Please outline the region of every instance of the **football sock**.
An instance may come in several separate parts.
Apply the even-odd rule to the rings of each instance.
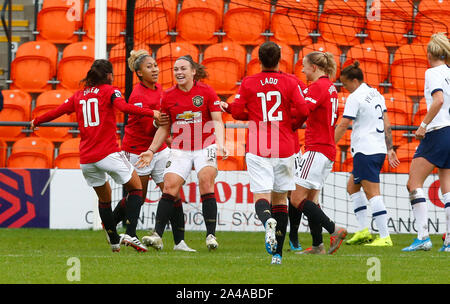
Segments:
[[[160,200],[158,204],[156,216],[155,228],[155,232],[162,238],[165,228],[173,211],[175,202],[175,197],[169,194],[163,193]]]
[[[207,193],[209,194],[205,194],[201,195],[202,207],[202,211],[204,219],[207,232],[206,233],[207,237],[210,234],[215,235],[217,219],[217,204],[215,196],[215,193]]]
[[[416,225],[418,233],[418,239],[423,240],[428,237],[427,223],[428,219],[427,214],[428,214],[428,210],[425,196],[422,188],[418,188],[410,192],[409,197],[410,195],[410,200],[414,216],[416,221]]]
[[[319,222],[313,218],[314,219],[309,220],[308,218],[308,224],[310,229],[310,233],[312,237],[312,245],[314,246],[318,246],[323,243],[322,227],[320,223],[321,222]],[[320,208],[320,207],[318,204],[317,206]]]
[[[354,211],[357,221],[359,225],[359,230],[362,230],[369,227],[369,225],[367,213],[367,199],[364,192],[362,190],[350,195],[351,200],[353,203]]]
[[[120,239],[119,235],[117,233],[111,206],[111,202],[100,202],[99,200],[98,204],[98,208],[100,217],[102,221],[104,228],[107,233],[109,237],[110,241],[111,244],[115,244],[119,243]]]
[[[446,192],[448,193],[443,194],[444,202],[444,208],[446,216],[446,236],[445,243],[446,245],[450,243],[450,192]]]
[[[143,202],[142,195],[142,189],[136,189],[129,192],[126,202],[125,209],[126,221],[125,219],[126,227],[126,234],[132,237],[136,237],[136,229],[138,220],[140,213],[141,207]]]
[[[171,216],[170,217],[170,221],[172,228],[174,243],[177,244],[184,239],[184,224],[185,226],[183,208],[181,199],[179,199],[175,202],[174,207],[174,209]]]
[[[277,222],[276,228],[276,232],[275,234],[277,242],[277,246],[276,253],[282,256],[282,251],[287,229],[288,219],[288,209],[287,205],[282,204],[284,205],[272,205],[271,212],[272,212],[272,216]]]
[[[125,217],[125,211],[126,199],[125,197],[121,199],[113,211],[114,223],[115,221],[116,225],[122,221]],[[124,223],[123,223],[124,225],[126,224]]]
[[[335,223],[328,218],[321,208],[317,206],[314,202],[307,200],[303,200],[298,207],[300,211],[304,211],[303,212],[308,218],[308,220],[312,220],[313,222],[317,222],[331,234],[335,231]]]
[[[389,235],[388,227],[387,222],[388,220],[387,213],[383,199],[381,196],[373,196],[369,201],[373,211],[372,216],[375,220],[378,230],[379,230],[380,238],[388,237]]]
[[[259,199],[255,204],[255,211],[260,221],[262,222],[263,226],[265,226],[266,221],[271,218],[272,218],[270,202],[265,199]]]
[[[302,212],[301,212],[291,204],[289,197],[288,199],[289,204],[288,208],[289,226],[290,224],[289,238],[291,242],[295,245],[298,245],[298,235],[299,227],[301,222]]]

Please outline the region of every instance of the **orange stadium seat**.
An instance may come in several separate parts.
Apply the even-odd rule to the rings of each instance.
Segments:
[[[346,55],[347,58],[343,65],[343,68],[354,63],[356,61],[360,61],[360,66],[364,74],[364,81],[368,84],[373,87],[379,87],[382,82],[386,79],[388,75],[389,53],[383,45],[374,43],[365,43],[360,45],[356,45],[350,48]]]
[[[5,167],[6,163],[7,151],[7,144],[1,137],[0,139],[0,168],[1,168]]]
[[[450,14],[450,1],[446,0],[421,0],[418,7],[418,12],[415,18],[414,32],[417,36],[418,42],[426,44],[428,43],[432,34],[439,32],[443,32],[448,34],[450,31],[450,22],[449,18]]]
[[[171,87],[175,84],[175,80],[173,76],[173,64],[177,58],[186,55],[191,55],[194,61],[198,61],[199,54],[198,50],[196,46],[188,42],[176,42],[174,43],[168,43],[161,46],[157,51],[156,55],[156,59],[158,66],[160,70],[159,78],[159,82],[164,89]]]
[[[393,88],[399,90],[404,90],[407,95],[422,95],[424,90],[424,78],[425,72],[428,67],[428,62],[427,58],[426,45],[410,44],[412,45],[404,45],[398,48],[394,56],[394,60],[391,66],[391,80]]]
[[[167,33],[176,27],[176,22],[177,0],[137,0],[135,5],[134,26],[134,39],[138,41],[144,41],[150,44],[163,44],[170,41],[170,37]]]
[[[116,44],[124,41],[124,35],[121,33],[125,32],[126,26],[126,0],[107,0],[107,44]],[[83,27],[86,33],[83,37],[83,40],[95,40],[95,1],[91,0],[89,3],[89,7],[85,13]]]
[[[342,118],[345,106],[346,100],[349,94],[348,92],[338,92],[338,114],[337,112],[338,117],[337,124],[339,124],[341,118]]]
[[[294,52],[292,48],[288,45],[284,43],[277,42],[281,49],[281,57],[280,61],[279,66],[280,71],[287,73],[292,73],[293,71]],[[251,55],[251,59],[247,66],[247,75],[253,75],[261,71],[258,53],[259,49],[259,46],[256,46],[253,50]]]
[[[384,94],[387,111],[390,123],[393,126],[407,126],[411,125],[412,117],[413,104],[412,100],[401,92],[393,91],[395,92]],[[394,145],[397,146],[404,144],[408,141],[408,131],[404,130],[392,130],[393,140]]]
[[[36,137],[26,137],[16,141],[12,146],[11,153],[7,161],[7,168],[53,168],[53,162],[54,146],[51,141],[44,138]]]
[[[230,40],[236,43],[247,45],[258,45],[265,41],[265,37],[260,34],[265,32],[269,27],[270,12],[271,6],[269,1],[263,0],[234,0],[229,3],[228,9],[224,16],[223,23],[223,29],[226,34],[224,41]]]
[[[60,146],[58,155],[55,159],[55,167],[62,169],[80,169],[80,157],[79,150],[80,138],[70,138],[62,143]]]
[[[193,44],[210,44],[217,43],[219,37],[213,33],[219,31],[222,25],[223,15],[223,0],[183,0],[180,12],[178,13],[176,26],[178,34],[177,38],[177,42],[186,41]]]
[[[85,42],[77,42],[70,44],[64,49],[63,54],[58,66],[58,72],[57,77],[60,82],[57,87],[60,89],[64,89],[74,91],[80,89],[80,81],[84,79],[92,64],[95,59],[95,43],[93,42],[83,41]]]
[[[299,143],[300,147],[303,147],[305,144],[305,133],[306,129],[298,129],[297,132]]]
[[[275,11],[272,17],[271,30],[274,34],[275,41],[279,41],[293,45],[309,45],[311,40],[310,34],[314,32],[317,28],[319,5],[317,0],[278,0],[276,4]]]
[[[413,19],[413,13],[414,7],[413,0],[381,0],[379,1],[373,1],[372,5],[369,9],[367,27],[366,29],[368,36],[365,41],[375,42],[384,44],[386,46],[398,46],[407,43],[408,41],[404,35],[409,33],[412,29]],[[375,5],[379,2],[379,6]]]
[[[314,51],[329,52],[333,54],[335,61],[337,65],[337,70],[336,77],[338,77],[340,72],[340,56],[341,52],[339,48],[336,44],[327,42],[319,42],[303,47],[300,51],[298,56],[298,60],[294,67],[294,72],[297,77],[304,82],[307,83],[306,76],[302,73],[303,63],[303,58],[308,54]]]
[[[11,62],[11,78],[12,82],[11,89],[20,89],[29,92],[38,93],[52,88],[48,81],[52,79],[56,74],[56,70],[58,51],[55,45],[47,41],[32,41],[21,44],[17,51],[15,59]]]
[[[42,93],[37,97],[36,101],[36,105],[32,113],[32,117],[33,119],[38,116],[43,114],[59,106],[65,102],[68,98],[72,96],[72,92],[67,90],[51,90]],[[72,128],[68,127],[40,127],[34,131],[35,136],[43,137],[55,142],[61,142],[68,138],[72,137],[71,136],[68,131]],[[64,115],[52,121],[53,122],[76,122],[76,117],[74,112],[70,115]]]
[[[229,171],[244,170],[246,169],[245,158],[245,146],[246,142],[245,133],[238,129],[225,129],[225,143],[229,156],[225,160],[218,156],[218,169],[220,170]]]
[[[38,13],[37,18],[37,31],[40,33],[36,36],[36,40],[46,40],[53,43],[62,44],[70,43],[78,41],[78,37],[75,32],[82,27],[82,23],[84,10],[84,1],[82,0],[77,1],[57,0],[44,0],[42,8]]]
[[[109,53],[109,59],[113,66],[113,75],[114,73],[113,81],[113,85],[116,86],[123,92],[125,91],[125,75],[127,67],[126,54],[126,47],[125,43],[121,43],[114,45],[111,49]],[[135,41],[133,49],[136,50],[142,49],[147,50],[150,55],[152,54],[151,48],[146,44],[142,42]],[[133,84],[136,84],[140,81],[134,72],[133,79]]]
[[[233,94],[237,89],[237,83],[241,80],[244,75],[246,59],[246,51],[243,46],[230,42],[224,42],[209,46],[204,53],[204,59],[201,63],[206,66],[209,76],[204,81],[215,89],[217,94]]]
[[[319,24],[319,32],[322,38],[329,42],[335,43],[341,45],[351,46],[359,43],[360,39],[358,35],[361,33],[364,27],[365,13],[365,1],[355,0],[326,0],[324,4],[323,11],[320,17]]]
[[[400,162],[400,165],[396,168],[389,168],[389,172],[400,173],[409,173],[410,165],[418,145],[418,142],[413,142],[411,143],[406,143],[399,146],[396,150],[396,155]]]
[[[2,92],[4,100],[4,105],[3,110],[0,111],[0,121],[21,122],[29,122],[31,119],[30,115],[31,111],[31,106],[32,98],[29,94],[24,91],[18,90],[3,90]],[[18,126],[19,127],[11,126],[0,126],[0,138],[6,141],[14,141],[26,135],[22,131],[24,127]]]
[[[420,126],[420,125],[428,111],[426,101],[424,97],[419,101],[419,106],[417,110],[414,114],[412,121],[412,125],[416,126]]]

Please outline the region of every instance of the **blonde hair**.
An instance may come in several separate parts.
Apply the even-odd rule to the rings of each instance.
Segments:
[[[329,52],[325,52],[315,51],[310,53],[305,56],[311,64],[313,64],[319,67],[319,69],[326,73],[330,79],[334,78],[336,74],[337,69],[337,65],[334,59],[334,55]]]
[[[450,44],[449,40],[445,34],[446,33],[439,32],[441,33],[436,33],[432,35],[427,47],[427,52],[435,59],[439,60],[443,60],[446,64],[450,64]]]
[[[140,70],[140,66],[144,59],[148,56],[150,56],[150,55],[147,50],[141,49],[139,50],[133,50],[130,52],[130,56],[128,59],[128,65],[129,69],[133,72]]]

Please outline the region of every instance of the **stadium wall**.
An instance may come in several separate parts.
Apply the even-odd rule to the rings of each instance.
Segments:
[[[81,170],[13,169],[0,169],[0,227],[18,228],[23,227],[32,227],[56,229],[94,229],[97,201],[95,193],[84,181]],[[216,193],[218,204],[218,214],[217,231],[264,231],[255,213],[252,196],[249,190],[248,177],[246,171],[220,171],[216,179]],[[381,174],[382,191],[389,216],[388,225],[391,233],[416,233],[416,228],[405,186],[408,176],[404,174]],[[356,220],[345,189],[348,177],[348,173],[332,173],[328,178],[319,202],[326,213],[339,224],[347,227],[352,232],[356,231]],[[443,209],[442,196],[439,190],[439,181],[437,175],[431,175],[425,182],[424,190],[428,195],[429,219],[429,233],[438,234],[445,232],[445,214]],[[194,172],[183,187],[182,196],[187,203],[183,204],[185,214],[186,230],[201,231],[205,229],[201,212],[200,197]],[[151,182],[147,199],[142,208],[138,229],[150,229],[154,227],[157,204],[160,194],[155,184]],[[113,191],[113,206],[121,199],[122,187],[110,181]],[[303,218],[300,231],[308,231],[307,219]],[[375,232],[377,227],[372,222],[372,228]]]

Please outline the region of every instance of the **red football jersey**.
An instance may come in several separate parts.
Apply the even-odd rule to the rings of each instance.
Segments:
[[[110,85],[105,84],[95,87],[89,87],[76,92],[59,107],[35,118],[34,123],[36,126],[45,122],[50,121],[64,114],[69,114],[75,111],[81,138],[80,145],[80,163],[84,164],[97,162],[112,153],[120,151],[117,141],[116,131],[117,131],[115,114],[113,106],[126,113],[131,114],[138,114],[153,117],[153,111],[148,109],[144,109],[127,104],[121,94],[119,89]]]
[[[314,82],[304,91],[306,100],[310,109],[310,113],[306,122],[305,141],[305,151],[316,151],[323,154],[332,161],[334,161],[336,156],[336,147],[334,139],[335,127],[337,119],[338,101],[337,90],[327,76],[323,76]]]
[[[297,83],[299,87],[302,97],[304,97],[303,90],[305,90],[307,87],[305,83],[301,80],[296,77],[295,75],[291,74],[285,74],[292,77]],[[296,153],[298,153],[300,152],[302,143],[299,142],[299,139],[297,130],[294,130],[294,144]],[[293,120],[295,121],[298,119],[295,116]],[[293,107],[293,111],[295,111],[294,109]],[[297,115],[297,113],[294,114]]]
[[[250,76],[244,78],[234,102],[230,106],[230,111],[235,119],[244,112],[248,111],[249,126],[249,130],[247,134],[247,152],[264,157],[286,158],[291,156],[298,151],[298,139],[296,143],[291,121],[293,114],[293,108],[299,117],[307,116],[308,110],[305,100],[302,96],[296,78],[282,72],[264,71],[257,74]]]
[[[153,124],[154,120],[153,118],[139,115],[129,115],[122,143],[122,150],[135,154],[139,154],[146,151],[152,142],[157,129]],[[134,88],[128,100],[128,103],[139,107],[154,110],[160,110],[161,106],[160,106],[162,90],[160,85],[156,84],[155,90],[147,87],[142,83],[138,83]],[[158,152],[166,148],[168,146],[164,142],[157,152]]]
[[[193,86],[189,92],[185,92],[179,89],[176,85],[163,92],[161,102],[161,111],[169,115],[171,121],[173,141],[172,140],[171,148],[191,151],[200,150],[210,145],[215,143],[214,126],[210,112],[221,112],[220,105],[220,99],[212,88],[208,85],[201,82],[195,81]]]

